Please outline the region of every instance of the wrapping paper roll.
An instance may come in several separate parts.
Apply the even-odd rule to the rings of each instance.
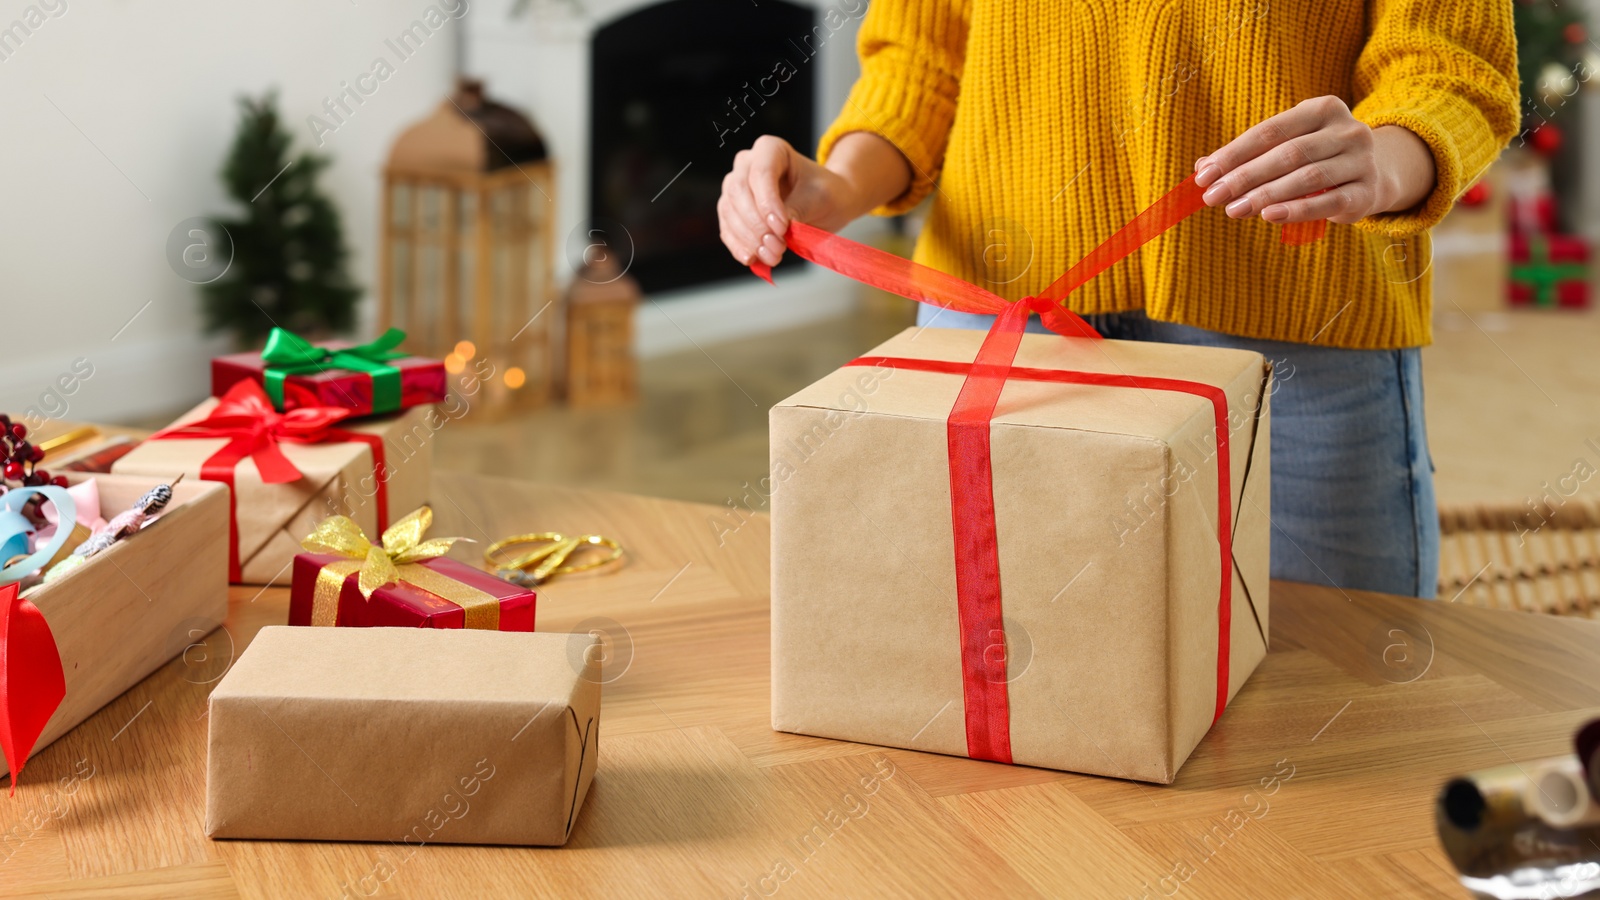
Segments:
[[[1574,828],[1600,825],[1600,805],[1592,796],[1582,763],[1574,755],[1546,761],[1529,767],[1529,777],[1524,796],[1526,807],[1547,824],[1559,828]]]
[[[1575,755],[1477,771],[1447,782],[1436,802],[1436,820],[1442,846],[1459,873],[1461,883],[1477,897],[1499,900],[1542,900],[1596,896],[1600,889],[1600,816],[1595,815],[1596,802],[1584,785],[1584,770]]]

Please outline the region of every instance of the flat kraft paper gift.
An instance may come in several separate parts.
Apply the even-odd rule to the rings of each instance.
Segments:
[[[961,513],[952,511],[952,408],[985,338],[983,331],[910,329],[771,410],[773,726],[776,730],[1167,784],[1262,658],[1268,645],[1270,368],[1258,353],[1213,348],[1024,335],[988,428],[1000,628],[977,629],[958,603],[958,570],[986,550],[970,541],[955,549]]]
[[[343,434],[313,434],[320,442],[303,444],[291,437],[271,442],[280,455],[272,471],[287,462],[287,474],[266,473],[281,480],[272,484],[260,469],[263,457],[242,451],[218,473],[216,459],[239,438],[199,436],[182,439],[147,439],[113,465],[114,473],[144,475],[170,480],[182,473],[192,479],[220,480],[232,478],[235,570],[230,573],[231,582],[250,584],[288,583],[293,557],[302,551],[298,542],[326,517],[337,514],[349,516],[368,534],[378,534],[389,522],[380,520],[404,514],[426,503],[431,481],[433,430],[427,418],[435,407],[415,407],[397,415],[350,422],[339,420],[321,430]],[[263,416],[298,417],[315,412],[304,408],[282,416],[271,410],[258,384],[247,381],[236,384],[229,394],[250,394],[249,402],[264,407]],[[228,400],[207,399],[164,431],[196,427]],[[375,461],[374,450],[379,450],[384,459]]]
[[[589,635],[405,628],[304,628],[270,625],[259,632],[211,694],[209,703],[206,832],[210,837],[393,842],[403,855],[424,844],[465,843],[555,846],[566,843],[596,769],[601,694],[599,640]]]

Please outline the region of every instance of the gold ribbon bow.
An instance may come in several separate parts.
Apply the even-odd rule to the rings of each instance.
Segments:
[[[373,545],[355,522],[342,515],[326,518],[300,543],[306,551],[346,557],[321,567],[313,594],[312,626],[334,626],[341,592],[349,574],[358,574],[358,587],[363,598],[370,601],[372,593],[388,583],[411,585],[461,606],[465,613],[465,627],[496,631],[499,625],[500,599],[419,564],[424,560],[442,557],[460,537],[422,539],[432,523],[431,507],[422,506],[383,531],[380,545]]]

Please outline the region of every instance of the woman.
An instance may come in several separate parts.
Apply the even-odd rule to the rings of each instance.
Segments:
[[[1218,212],[1196,216],[1073,294],[1068,303],[1108,337],[1245,348],[1274,360],[1280,379],[1272,410],[1273,577],[1432,598],[1438,577],[1438,526],[1424,424],[1419,348],[1430,341],[1431,300],[1426,235],[1504,147],[1520,123],[1511,0],[1323,0],[1297,3],[1109,0],[1036,5],[1019,0],[876,0],[863,20],[858,45],[863,73],[812,160],[770,135],[737,156],[719,203],[722,239],[737,260],[775,264],[785,251],[781,236],[792,219],[833,230],[868,212],[899,214],[935,194],[914,258],[1015,300],[1037,291],[1192,171]],[[1278,225],[1325,219],[1332,222],[1324,239],[1308,246],[1281,245]],[[924,307],[921,323],[985,329],[993,319]]]

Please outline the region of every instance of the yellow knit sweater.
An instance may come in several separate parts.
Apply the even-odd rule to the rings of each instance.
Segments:
[[[1330,227],[1326,240],[1303,248],[1280,245],[1278,226],[1208,208],[1081,289],[1070,301],[1076,312],[1093,313],[1144,308],[1150,317],[1243,336],[1356,348],[1407,348],[1431,341],[1430,229],[1494,159],[1520,125],[1511,0],[978,0],[875,0],[863,20],[858,45],[863,71],[840,115],[820,141],[819,158],[847,131],[881,134],[903,152],[916,171],[910,191],[876,212],[898,214],[937,191],[913,258],[1013,299],[1035,293],[1165,191],[1192,173],[1193,162],[1262,120],[1312,96],[1339,95],[1365,124],[1404,126],[1422,138],[1435,154],[1438,185],[1418,209]]]

